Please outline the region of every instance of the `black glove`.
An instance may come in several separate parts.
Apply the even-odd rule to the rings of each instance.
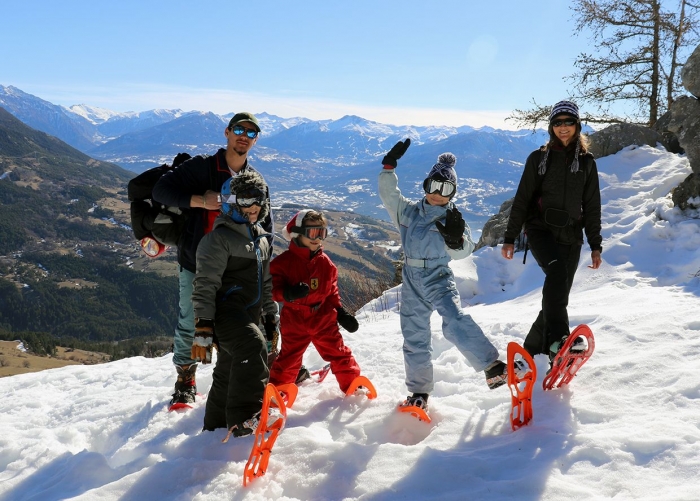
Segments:
[[[357,331],[359,327],[359,324],[355,317],[344,309],[343,307],[336,308],[337,312],[337,321],[339,325],[349,332],[353,333]]]
[[[298,284],[285,286],[283,293],[284,300],[289,302],[306,297],[310,291],[309,285],[305,283],[301,282]]]
[[[447,210],[446,219],[446,224],[443,225],[440,221],[436,221],[436,225],[440,233],[443,237],[447,246],[451,249],[459,249],[462,245],[463,236],[466,226],[466,224],[459,210],[455,206],[455,208]]]
[[[384,157],[382,161],[382,165],[389,165],[395,167],[397,166],[397,161],[403,156],[410,145],[410,138],[408,138],[404,141],[400,141],[395,144],[392,148]]]
[[[263,325],[266,337],[268,341],[272,340],[278,328],[278,324],[276,318],[276,316],[272,314],[269,314],[264,317],[263,321]]]
[[[278,355],[278,346],[279,334],[278,323],[275,315],[269,314],[263,318],[263,325],[267,342],[268,360],[268,367],[270,367]]]

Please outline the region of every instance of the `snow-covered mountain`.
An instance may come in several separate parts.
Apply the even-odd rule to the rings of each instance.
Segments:
[[[585,247],[569,301],[570,325],[589,324],[596,337],[596,351],[569,387],[543,393],[541,383],[548,365],[545,355],[537,355],[537,381],[532,398],[533,420],[529,425],[512,432],[509,420],[511,397],[507,388],[488,390],[484,379],[442,335],[439,314],[432,316],[433,359],[436,387],[430,397],[430,425],[394,411],[406,394],[399,317],[400,285],[364,307],[358,315],[360,330],[342,334],[364,372],[374,383],[379,397],[370,401],[359,395],[344,398],[331,374],[321,384],[305,382],[273,450],[266,475],[242,487],[242,473],[254,440],[252,436],[221,443],[226,431],[201,432],[206,396],[212,381],[212,365],[197,368],[200,399],[187,413],[168,413],[166,409],[176,374],[169,355],[155,360],[136,357],[101,365],[68,367],[4,378],[0,417],[0,501],[49,500],[286,500],[291,501],[392,500],[667,500],[690,501],[698,498],[698,461],[700,449],[700,324],[696,317],[700,293],[700,213],[676,210],[667,193],[691,172],[686,158],[646,146],[629,148],[599,160],[603,222],[603,264],[599,270],[589,269],[590,255]],[[509,341],[522,342],[541,305],[542,273],[534,259],[504,261],[498,248],[482,248],[469,258],[451,263],[466,310],[484,330],[504,358]],[[311,347],[303,360],[313,370],[324,363]]]
[[[529,131],[505,131],[486,128],[437,126],[421,127],[382,124],[351,115],[335,120],[312,120],[302,117],[284,118],[262,112],[258,114],[263,132],[251,154],[252,163],[261,170],[270,184],[277,204],[289,203],[321,205],[324,209],[351,209],[365,215],[387,219],[385,211],[377,206],[376,178],[382,156],[398,141],[410,136],[413,144],[400,164],[399,173],[402,187],[410,197],[421,197],[420,184],[440,153],[451,150],[458,158],[457,170],[461,180],[458,205],[466,211],[465,217],[476,230],[513,194],[524,161],[529,153],[544,142],[543,133],[533,134]],[[82,104],[65,109],[11,87],[0,86],[0,105],[29,126],[56,136],[91,156],[120,165],[136,172],[170,161],[179,152],[186,151],[192,154],[211,154],[225,143],[223,131],[232,114],[218,115],[210,112],[171,110],[119,113]]]

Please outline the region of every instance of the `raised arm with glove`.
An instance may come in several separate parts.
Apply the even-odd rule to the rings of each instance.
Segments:
[[[466,224],[461,214],[458,209],[456,207],[447,210],[446,217],[446,223],[444,224],[440,221],[436,221],[436,226],[443,237],[447,246],[451,249],[458,249],[462,247],[463,241],[463,236],[466,226]]]
[[[407,140],[397,142],[385,156],[382,160],[382,164],[387,168],[397,168],[397,161],[403,156],[410,145],[410,138],[405,139]]]

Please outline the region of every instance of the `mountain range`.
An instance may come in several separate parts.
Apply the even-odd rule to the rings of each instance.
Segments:
[[[265,176],[272,189],[274,203],[312,204],[328,210],[352,210],[362,214],[386,220],[388,216],[381,206],[376,193],[376,179],[382,156],[398,141],[410,136],[412,145],[397,169],[402,191],[410,198],[421,198],[421,182],[441,152],[451,151],[458,157],[456,168],[460,181],[460,189],[456,201],[473,229],[478,229],[489,216],[497,212],[501,203],[514,194],[526,156],[546,140],[543,132],[497,130],[488,127],[402,126],[383,124],[350,115],[334,120],[311,120],[303,117],[283,118],[263,112],[257,114],[263,131],[251,155],[251,161]],[[92,157],[119,165],[136,173],[169,161],[179,152],[186,151],[192,154],[211,154],[224,144],[224,129],[233,112],[222,115],[204,111],[160,110],[121,113],[81,104],[68,107],[56,105],[11,86],[0,85],[0,106],[31,127],[56,137]]]

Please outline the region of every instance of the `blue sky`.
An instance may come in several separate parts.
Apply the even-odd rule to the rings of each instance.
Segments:
[[[155,108],[211,111],[221,114],[243,110],[272,113],[284,117],[302,116],[313,119],[334,119],[350,113],[383,123],[402,125],[486,125],[513,128],[502,121],[515,108],[528,108],[533,98],[540,104],[551,104],[570,95],[564,77],[574,73],[573,59],[589,45],[585,34],[574,36],[574,21],[568,2],[559,0],[423,1],[246,1],[122,0],[115,2],[72,0],[61,2],[29,0],[5,2],[0,37],[0,82],[61,105],[85,104],[117,111],[142,111]]]

